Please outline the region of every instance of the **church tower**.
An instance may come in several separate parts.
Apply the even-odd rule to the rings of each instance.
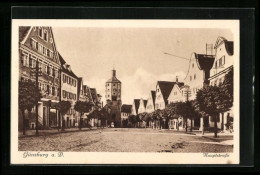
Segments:
[[[111,109],[110,116],[110,123],[113,122],[115,127],[120,127],[121,121],[121,104],[122,106],[121,97],[121,82],[117,79],[116,75],[116,71],[114,68],[112,71],[112,78],[106,81],[106,98],[107,104],[110,108]]]

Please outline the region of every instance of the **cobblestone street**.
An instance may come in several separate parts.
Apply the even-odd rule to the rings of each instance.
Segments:
[[[75,151],[80,152],[233,152],[233,148],[232,144],[227,144],[227,141],[232,143],[234,137],[230,136],[222,136],[218,139],[213,139],[213,133],[210,133],[210,136],[206,137],[202,137],[201,135],[186,134],[182,132],[163,130],[139,129],[105,128],[107,129],[88,130],[84,131],[61,133],[41,136],[35,137],[37,136],[21,137],[19,139],[19,151],[58,151],[71,152]]]

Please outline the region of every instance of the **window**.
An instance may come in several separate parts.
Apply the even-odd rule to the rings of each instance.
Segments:
[[[38,42],[35,42],[35,47],[37,51],[38,49]]]
[[[43,55],[46,55],[46,49],[43,45]]]
[[[39,82],[38,86],[39,90],[42,90],[42,84]]]
[[[50,68],[51,67],[47,66],[47,74],[50,75]]]
[[[192,68],[194,68],[194,62],[192,65]]]
[[[51,93],[50,92],[50,88],[48,84],[47,86],[47,94]]]
[[[55,87],[52,87],[52,95],[55,96],[56,95],[55,92]]]
[[[192,81],[192,76],[190,76],[190,81]]]
[[[53,52],[50,51],[50,58],[53,58]]]
[[[22,59],[21,59],[23,67],[24,66],[28,66],[28,59],[26,58],[29,58],[25,55],[22,55]]]
[[[63,92],[63,98],[66,98],[66,91],[65,90],[61,91]]]
[[[217,68],[217,60],[215,63],[215,68]]]
[[[194,74],[194,81],[196,78],[196,74]]]
[[[52,72],[52,76],[55,77],[55,69],[53,68]]]
[[[115,84],[112,85],[115,86]]]
[[[29,61],[29,67],[32,67],[32,58],[30,56]]]
[[[44,36],[43,37],[46,42],[47,40],[47,30],[44,31]]]
[[[50,74],[48,75],[52,76],[53,74],[53,70],[54,69],[50,68]]]
[[[219,60],[219,66],[222,66],[222,56]]]
[[[109,86],[109,84],[106,85]]]
[[[50,57],[50,51],[51,50],[47,49],[47,56]]]
[[[42,29],[43,28],[39,27],[39,36],[42,37]]]

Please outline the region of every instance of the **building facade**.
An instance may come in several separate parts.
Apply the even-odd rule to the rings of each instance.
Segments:
[[[106,94],[105,99],[106,97],[107,105],[110,107],[111,111],[109,122],[111,123],[113,122],[115,127],[120,127],[121,123],[121,104],[122,106],[121,97],[121,93],[122,89],[121,82],[117,79],[116,74],[116,70],[112,70],[112,77],[108,80],[107,81],[105,86],[106,88],[105,92]]]
[[[43,128],[54,127],[58,126],[58,114],[55,105],[59,102],[60,98],[60,72],[61,66],[58,55],[56,49],[55,43],[51,27],[43,26],[32,26],[30,27],[19,27],[19,81],[25,81],[30,80],[34,82],[36,81],[36,64],[38,64],[38,70],[39,74],[38,79],[38,88],[40,89],[42,96],[41,100],[38,103],[38,112],[39,128]],[[27,118],[29,127],[33,129],[35,128],[35,107],[32,111],[32,118]]]
[[[175,83],[176,82],[162,81],[158,81],[156,86],[156,90],[155,105],[155,110],[159,109],[161,110],[165,109],[165,108],[168,103],[168,98],[173,87]]]
[[[78,98],[78,78],[74,73],[72,70],[70,65],[66,63],[62,56],[59,54],[58,54],[60,59],[61,65],[61,101],[68,101],[71,103],[71,107],[68,111],[63,117],[64,117],[65,125],[63,125],[67,128],[78,126],[78,113],[75,111],[74,106]]]
[[[233,57],[234,48],[233,41],[229,41],[223,37],[218,37],[215,44],[214,48],[215,50],[215,54],[216,54],[212,69],[210,71],[209,83],[213,86],[218,86],[222,83],[224,82],[225,76],[227,73],[233,69],[234,62]],[[224,115],[219,114],[218,122],[217,125],[221,130],[225,131],[228,129],[226,124],[229,118],[233,118],[233,108],[231,108],[231,110],[224,113],[222,114]],[[209,122],[210,126],[212,127],[214,126],[214,122],[212,117],[210,117]]]

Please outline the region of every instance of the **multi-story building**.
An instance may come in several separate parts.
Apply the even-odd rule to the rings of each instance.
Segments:
[[[64,114],[65,127],[69,128],[70,127],[74,127],[78,124],[75,124],[78,122],[77,118],[77,113],[74,109],[74,106],[77,100],[78,96],[78,78],[74,73],[72,70],[70,65],[66,63],[62,56],[58,53],[61,65],[61,100],[68,101],[71,103],[71,107],[65,115]]]
[[[122,90],[121,86],[121,82],[117,79],[116,74],[116,70],[112,70],[112,76],[106,83],[106,96],[105,96],[107,103],[111,110],[110,117],[109,121],[112,123],[113,122],[115,127],[120,127],[121,121],[121,104],[122,106],[121,97],[121,90]]]
[[[60,99],[60,72],[61,66],[58,55],[56,49],[55,43],[51,27],[43,26],[31,26],[29,27],[19,27],[19,80],[22,81],[30,80],[32,81],[36,81],[36,64],[38,64],[39,69],[38,86],[42,94],[42,98],[38,103],[38,111],[39,127],[43,127],[58,126],[58,114],[55,108],[55,103],[58,103]],[[31,128],[35,129],[35,109],[33,109],[32,112],[33,113],[32,118],[28,119],[28,123]]]
[[[189,86],[190,93],[189,100],[194,100],[196,97],[197,91],[210,83],[208,79],[210,74],[211,67],[212,68],[215,57],[214,55],[198,54],[194,52],[195,53],[192,53],[190,62],[186,77],[185,76],[185,80],[184,84]]]
[[[155,91],[150,91],[149,96],[147,102],[146,108],[146,112],[149,113],[153,112],[155,108]]]
[[[229,41],[223,37],[218,37],[214,47],[216,55],[214,60],[213,67],[210,71],[210,75],[209,79],[210,85],[215,86],[217,86],[223,83],[226,74],[233,69],[234,60],[233,55],[234,50],[233,41]],[[231,110],[226,112],[219,116],[217,126],[223,130],[226,131],[227,129],[226,124],[228,120],[229,117],[233,117],[233,111],[231,107]],[[214,123],[213,118],[210,117],[210,126],[214,127]]]
[[[209,85],[209,81],[210,71],[213,65],[216,56],[212,55],[202,54],[198,54],[194,52],[192,54],[187,74],[184,80],[185,80],[185,85],[187,85],[189,90],[185,89],[186,90],[184,91],[189,91],[189,95],[187,99],[185,96],[186,100],[194,100],[196,97],[197,91],[202,88],[208,85]],[[209,125],[209,121],[208,117],[201,117],[199,122],[198,117],[192,117],[196,120],[192,123],[194,127],[199,127],[199,130],[202,130],[203,126],[208,127]]]
[[[185,101],[185,94],[184,83],[182,82],[178,82],[178,80],[176,77],[176,82],[173,87],[167,100],[168,100],[168,104],[172,103],[181,102]]]
[[[168,103],[168,98],[173,87],[175,83],[176,82],[162,81],[158,81],[156,86],[156,90],[155,105],[155,110],[160,109],[165,109],[165,108]]]
[[[128,120],[128,118],[131,114],[132,105],[123,104],[121,108],[121,126],[123,126],[124,120]]]

